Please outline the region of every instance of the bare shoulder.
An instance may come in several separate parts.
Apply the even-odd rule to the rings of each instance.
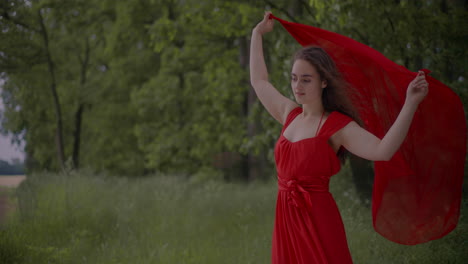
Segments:
[[[360,133],[364,130],[358,123],[353,120],[346,125],[342,128],[340,129],[330,137],[330,140],[333,146],[340,146],[345,145],[345,142],[351,140],[356,133]]]

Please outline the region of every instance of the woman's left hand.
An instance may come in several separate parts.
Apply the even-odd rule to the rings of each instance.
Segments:
[[[407,90],[406,101],[411,104],[417,106],[425,97],[428,93],[428,82],[426,81],[425,74],[423,71],[419,71],[417,76],[410,83]]]

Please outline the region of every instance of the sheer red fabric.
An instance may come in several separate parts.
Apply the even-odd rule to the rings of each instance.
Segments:
[[[390,161],[373,163],[375,173],[372,200],[372,213],[374,230],[386,238],[400,244],[414,245],[443,237],[455,228],[459,219],[466,150],[466,127],[464,110],[460,99],[450,88],[430,76],[426,76],[429,86],[429,93],[420,105],[415,115],[406,139],[399,150]],[[382,139],[398,115],[404,102],[408,85],[417,74],[393,62],[374,49],[347,37],[315,27],[286,21],[271,15],[303,46],[315,45],[324,48],[334,60],[343,76],[357,94],[352,100],[367,130]]]

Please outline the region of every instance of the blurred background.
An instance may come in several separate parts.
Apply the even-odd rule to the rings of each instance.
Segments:
[[[164,0],[107,1],[79,0],[56,1],[2,0],[0,7],[0,81],[3,104],[1,112],[1,131],[23,149],[27,172],[73,168],[88,168],[95,171],[134,176],[157,173],[221,173],[223,178],[248,180],[270,177],[274,174],[273,146],[281,128],[260,105],[249,83],[248,69],[249,41],[252,28],[260,21],[265,9],[284,19],[316,26],[348,36],[376,49],[394,61],[413,71],[423,68],[433,70],[432,75],[449,86],[466,101],[467,95],[467,2],[451,0],[405,1],[367,1],[363,0],[333,1],[174,1]],[[300,47],[278,23],[274,31],[265,37],[265,52],[272,82],[286,95],[290,96],[289,75],[292,54]]]
[[[131,181],[144,190],[144,181],[151,186],[171,186],[173,179],[182,176],[178,186],[199,191],[199,186],[185,185],[213,181],[219,182],[209,192],[222,196],[221,190],[234,189],[233,197],[241,197],[232,215],[242,218],[247,226],[253,213],[264,207],[266,218],[256,219],[265,232],[259,234],[263,255],[257,256],[253,245],[242,260],[234,259],[232,263],[268,263],[270,234],[274,212],[274,186],[275,172],[273,148],[282,127],[262,108],[249,82],[248,64],[251,29],[262,19],[265,10],[270,10],[277,16],[286,20],[311,25],[345,35],[376,49],[392,60],[414,71],[423,68],[431,69],[433,76],[453,89],[467,107],[468,94],[467,81],[468,1],[462,0],[328,0],[266,0],[262,1],[182,0],[0,0],[0,175],[27,174],[32,179],[16,192],[11,201],[19,206],[22,219],[39,219],[42,214],[36,214],[40,208],[63,208],[64,226],[89,221],[71,215],[69,211],[85,197],[98,197],[102,189],[86,192],[87,188],[104,182],[116,191],[109,194],[109,201],[122,194],[121,186]],[[352,208],[348,216],[358,220],[346,225],[354,237],[371,227],[371,223],[359,220],[349,201],[356,201],[365,219],[369,210],[372,188],[372,164],[352,157],[343,170],[343,176],[336,188],[337,200],[341,207]],[[264,49],[271,82],[284,94],[290,97],[289,77],[292,55],[301,47],[277,22],[274,31],[264,37]],[[25,240],[12,234],[14,227],[2,235],[9,238],[0,242],[11,254],[10,262],[21,254],[30,256],[29,261],[56,259],[55,263],[69,263],[67,259],[87,251],[61,250],[59,245],[71,237],[59,237],[48,244],[36,233],[26,254],[19,247]],[[84,230],[73,226],[73,242],[102,247],[105,252],[107,238],[88,226]],[[122,226],[124,222],[102,220],[126,215],[135,202],[122,201],[126,209],[109,210],[115,203],[101,204],[105,213],[87,212],[108,225]],[[442,246],[447,254],[455,256],[454,263],[468,254],[458,252],[466,243],[466,223],[460,234]],[[384,263],[419,263],[420,257],[406,257],[400,262],[391,262],[392,251],[383,246],[371,251],[372,260]],[[255,197],[245,194],[259,182],[266,183],[267,204],[246,205]],[[202,259],[193,251],[184,251],[186,262],[160,262],[157,258],[154,263],[219,263],[215,256],[210,260]],[[361,244],[378,238],[365,237],[349,242],[353,252],[358,252]],[[134,194],[141,207],[151,196],[135,190]],[[353,257],[369,263],[371,256],[354,253]],[[421,251],[421,255],[437,252],[438,244]],[[77,175],[82,181],[70,183],[64,175]],[[199,200],[197,215],[202,214],[206,200]],[[77,188],[82,191],[74,201],[69,195]],[[151,260],[148,248],[140,257]],[[138,257],[117,255],[117,259],[128,258],[134,261]],[[161,243],[160,250],[171,248],[170,244]],[[63,198],[67,202],[58,205],[52,202]],[[97,206],[90,200],[83,208]],[[123,248],[125,244],[119,244],[111,251]],[[52,219],[44,218],[44,223],[51,223]],[[162,210],[150,217],[160,216]]]

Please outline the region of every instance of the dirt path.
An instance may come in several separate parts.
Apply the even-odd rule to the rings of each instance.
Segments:
[[[11,193],[11,189],[17,187],[22,181],[26,179],[27,178],[23,175],[20,175],[16,176],[0,176],[0,225],[4,223],[6,219],[8,213],[12,210],[14,210],[14,207],[10,201],[9,193]]]
[[[17,175],[15,176],[0,176],[0,186],[14,188],[18,186],[22,181],[26,179],[26,176],[22,175]]]

